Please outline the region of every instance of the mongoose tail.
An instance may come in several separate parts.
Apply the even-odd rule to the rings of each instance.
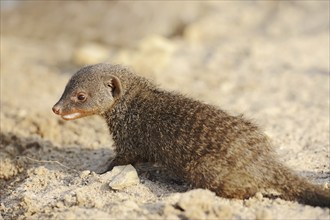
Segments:
[[[281,195],[280,197],[285,200],[296,201],[303,204],[314,206],[326,207],[330,207],[330,189],[323,189],[319,186],[308,182],[304,178],[297,175],[289,169],[281,165],[278,165],[278,173],[274,177],[272,182],[274,189],[280,191]]]

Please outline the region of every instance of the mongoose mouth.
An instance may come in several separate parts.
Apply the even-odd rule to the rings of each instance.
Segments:
[[[71,120],[79,118],[83,116],[81,113],[77,112],[75,113],[74,113],[63,115],[61,117],[66,120]]]
[[[96,114],[95,111],[85,111],[77,110],[74,112],[63,114],[60,115],[63,119],[68,120],[72,120],[88,116]]]

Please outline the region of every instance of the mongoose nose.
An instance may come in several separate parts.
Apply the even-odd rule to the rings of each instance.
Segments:
[[[54,113],[59,115],[61,112],[61,108],[60,107],[55,105],[55,107],[54,105],[52,109]]]

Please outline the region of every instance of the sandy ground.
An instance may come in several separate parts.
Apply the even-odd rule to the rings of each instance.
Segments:
[[[96,173],[104,170],[108,160],[114,156],[111,138],[103,121],[96,116],[67,122],[57,117],[51,112],[51,108],[59,98],[68,79],[80,66],[97,62],[121,63],[131,66],[141,74],[153,80],[162,88],[178,91],[207,103],[213,104],[234,114],[243,113],[261,126],[271,139],[281,161],[312,181],[328,189],[330,180],[329,75],[329,1],[277,2],[273,1],[251,2],[92,2],[30,2],[11,8],[2,1],[1,24],[1,101],[0,166],[0,219],[50,218],[55,219],[98,219],[107,218],[132,219],[329,219],[330,208],[311,207],[278,199],[268,199],[259,194],[247,200],[232,200],[218,197],[208,190],[190,188],[180,181],[166,175],[159,167],[145,173],[140,167],[140,184],[117,191],[110,190],[107,179]]]

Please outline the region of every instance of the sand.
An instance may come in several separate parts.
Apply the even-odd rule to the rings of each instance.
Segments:
[[[112,139],[103,120],[97,116],[71,121],[64,121],[52,113],[51,108],[59,98],[69,77],[83,65],[98,62],[120,63],[131,66],[140,74],[151,79],[164,89],[177,91],[210,104],[216,105],[234,114],[242,113],[258,124],[271,139],[281,161],[311,181],[329,189],[330,175],[329,113],[330,109],[329,84],[329,1],[278,2],[272,1],[250,2],[73,2],[52,2],[26,2],[9,7],[2,2],[1,23],[1,70],[0,197],[0,219],[160,219],[329,219],[330,208],[313,207],[279,199],[264,198],[260,193],[247,200],[224,199],[205,189],[192,189],[181,181],[166,175],[163,169],[146,164],[147,173],[138,168],[140,183],[121,190],[112,190],[107,179],[98,173],[104,170],[109,160],[114,156]]]

